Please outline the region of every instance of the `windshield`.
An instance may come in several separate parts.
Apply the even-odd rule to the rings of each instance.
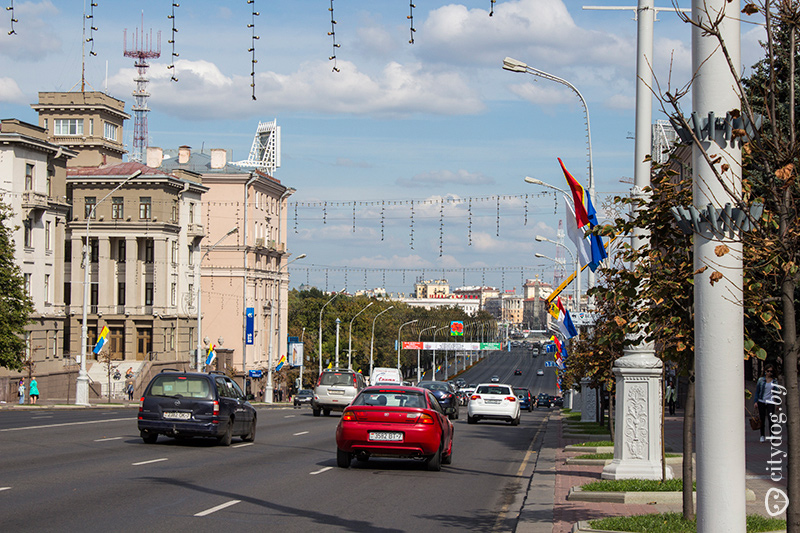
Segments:
[[[505,395],[509,395],[510,391],[508,387],[502,386],[495,386],[485,385],[480,387],[476,390],[476,394],[486,394]]]
[[[313,394],[311,390],[301,390],[298,392],[298,396],[310,396]]]
[[[528,392],[527,389],[521,388],[514,388],[514,391],[519,397],[520,395],[527,396]]]
[[[202,399],[212,399],[211,389],[207,378],[194,376],[157,375],[150,389],[150,396],[184,397]]]
[[[422,394],[414,391],[403,391],[387,389],[366,391],[361,394],[353,401],[352,405],[404,407],[423,408],[427,407],[425,399]]]
[[[430,390],[445,391],[449,391],[448,385],[444,383],[434,382],[423,382],[419,383],[420,387]]]
[[[322,374],[320,385],[329,386],[352,386],[354,382],[352,374],[348,373],[326,372]]]

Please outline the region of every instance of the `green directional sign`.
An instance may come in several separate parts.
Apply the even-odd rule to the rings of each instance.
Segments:
[[[501,343],[480,343],[480,349],[483,350],[501,350]]]

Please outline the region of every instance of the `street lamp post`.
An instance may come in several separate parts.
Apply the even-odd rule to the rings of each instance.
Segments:
[[[398,332],[397,355],[397,369],[400,370],[400,353],[402,344],[401,333],[402,328],[407,325],[418,322],[418,319],[416,319],[403,323],[399,328]]]
[[[303,354],[301,358],[300,373],[299,378],[298,391],[303,389],[303,380],[304,364],[305,358],[304,339],[305,327],[303,327],[302,330],[300,344],[303,345]]]
[[[421,351],[418,347],[417,375],[417,382],[418,384],[421,380],[420,354]],[[421,343],[421,338],[423,333],[428,330],[438,327],[434,325],[423,329],[419,332],[418,342]]]
[[[374,337],[375,325],[377,318],[382,314],[394,308],[390,306],[377,314],[376,315],[373,320],[370,347],[370,374],[369,378],[371,379],[372,374],[373,370],[374,358]]]
[[[449,328],[451,326],[445,326],[434,330],[433,339],[434,347],[432,353],[432,365],[433,381],[436,381],[436,351],[435,344],[436,334],[440,331]]]
[[[319,369],[320,375],[322,372],[322,318],[323,312],[325,307],[332,302],[335,298],[341,294],[337,292],[323,305],[320,311],[319,322],[319,333],[318,337],[319,347],[318,351],[319,359]]]
[[[305,258],[306,254],[304,253],[299,255],[295,258],[278,268],[276,273],[278,284],[276,305],[270,305],[269,335],[267,369],[267,384],[265,388],[265,403],[273,404],[273,368],[272,364],[273,342],[274,333],[273,329],[274,309],[277,305],[278,311],[278,325],[277,329],[279,333],[281,330],[282,315],[280,307],[280,299],[282,280],[281,271],[295,261]],[[280,358],[280,343],[279,345],[279,360]]]
[[[567,246],[559,242],[537,235],[534,239],[539,242],[548,242],[564,249],[569,253],[575,266],[576,278],[576,282],[574,290],[575,296],[575,307],[576,311],[580,311],[581,295],[581,269],[576,256]],[[540,254],[535,254],[536,257],[548,258]]]
[[[91,221],[95,215],[97,207],[111,195],[131,180],[139,176],[143,171],[137,170],[121,182],[111,191],[93,206],[87,218],[85,239],[83,250],[84,283],[83,292],[82,324],[81,335],[81,355],[80,368],[76,383],[76,390],[75,405],[89,406],[89,379],[86,366],[88,334],[87,313],[87,308],[89,297],[89,277],[90,263],[88,255],[89,247],[89,230]]]
[[[365,311],[369,307],[374,304],[374,300],[362,309],[351,319],[349,329],[348,355],[348,369],[352,369],[352,330],[353,322],[355,318]]]
[[[196,369],[199,373],[203,369],[202,362],[202,348],[201,344],[202,334],[202,325],[201,321],[202,313],[201,284],[200,269],[203,261],[209,254],[212,250],[228,237],[233,234],[238,232],[238,226],[231,229],[204,253],[197,265],[198,273],[196,283],[197,315],[197,322]]]
[[[339,365],[339,340],[340,324],[341,322],[338,316],[335,321],[336,329],[336,333],[335,356],[335,365],[338,369]]]

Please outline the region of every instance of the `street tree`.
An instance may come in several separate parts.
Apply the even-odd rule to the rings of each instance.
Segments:
[[[26,363],[24,355],[26,346],[26,342],[24,337],[25,327],[30,321],[30,317],[34,310],[33,303],[25,286],[24,278],[18,265],[15,261],[15,246],[13,238],[13,233],[17,228],[13,226],[13,213],[10,206],[0,202],[0,362],[0,366],[13,370],[22,370]],[[31,367],[28,372],[33,372]]]

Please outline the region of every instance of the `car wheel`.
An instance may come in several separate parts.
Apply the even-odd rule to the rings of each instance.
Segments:
[[[343,468],[349,468],[351,461],[352,457],[350,453],[337,448],[337,463],[338,467]]]
[[[518,413],[517,417],[512,420],[511,423],[512,426],[518,426],[520,423],[520,416]]]
[[[450,445],[450,449],[448,453],[442,457],[442,464],[446,465],[450,465],[452,462],[452,457],[453,449],[452,451],[453,444],[451,439]]]
[[[440,471],[442,463],[442,450],[440,445],[439,449],[431,456],[427,460],[427,469],[430,471]]]
[[[529,412],[532,412],[533,410],[533,406],[529,406],[528,409]]]
[[[256,428],[257,422],[255,417],[254,417],[250,427],[250,431],[246,435],[242,437],[242,440],[246,442],[252,442],[255,440],[256,432]]]
[[[230,446],[232,439],[232,435],[233,421],[234,420],[230,419],[227,425],[225,433],[220,437],[218,437],[218,443],[223,446]]]
[[[141,438],[142,438],[144,443],[148,444],[152,444],[156,443],[158,438],[158,434],[157,433],[153,433],[146,431],[142,431],[140,432]]]
[[[321,410],[316,408],[312,408],[312,410],[313,416],[318,417],[320,416]]]
[[[330,416],[331,410],[329,409],[324,409],[323,412],[326,417]]]
[[[474,424],[477,422],[477,418],[468,415],[468,419],[467,420],[468,424]]]

